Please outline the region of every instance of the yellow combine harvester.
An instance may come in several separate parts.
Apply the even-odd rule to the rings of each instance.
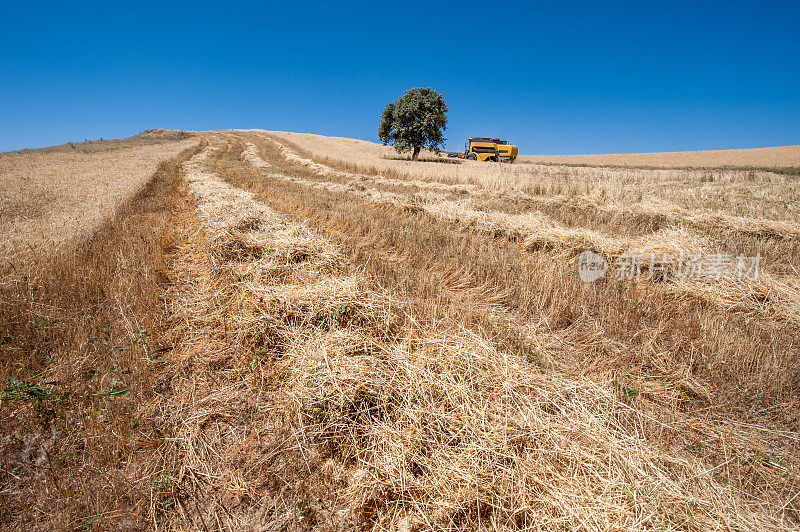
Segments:
[[[465,146],[465,150],[464,154],[454,154],[450,156],[482,161],[491,161],[496,162],[505,161],[513,163],[518,155],[518,149],[516,145],[510,145],[507,141],[496,138],[475,137],[469,138]]]

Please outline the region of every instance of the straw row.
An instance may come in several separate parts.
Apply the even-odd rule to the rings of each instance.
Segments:
[[[542,373],[523,359],[498,351],[487,339],[463,329],[435,330],[409,317],[405,303],[376,288],[342,260],[330,242],[315,236],[302,225],[282,218],[244,191],[234,188],[203,167],[214,150],[207,150],[187,165],[187,180],[197,201],[212,249],[238,241],[247,252],[210,255],[208,284],[226,292],[225,314],[235,327],[278,359],[273,370],[284,378],[282,408],[295,409],[300,423],[295,438],[311,457],[317,445],[328,449],[334,461],[326,468],[344,483],[349,507],[329,517],[370,523],[372,528],[507,529],[533,528],[632,529],[711,528],[721,526],[735,529],[780,528],[781,523],[763,512],[758,503],[715,481],[712,465],[652,446],[638,432],[644,415],[619,399],[615,388],[587,380]],[[203,473],[216,478],[225,475],[204,466]],[[246,491],[246,478],[237,482]]]
[[[435,193],[423,192],[412,195],[388,192],[355,184],[312,180],[294,177],[275,171],[270,164],[258,155],[257,147],[249,142],[242,157],[255,167],[268,172],[269,177],[288,181],[304,186],[336,192],[353,194],[374,202],[391,204],[421,210],[439,218],[458,222],[519,240],[527,250],[553,250],[566,253],[565,260],[585,250],[591,250],[604,255],[611,261],[620,256],[643,258],[645,270],[649,264],[646,259],[651,257],[665,264],[669,282],[677,287],[678,293],[699,297],[720,307],[800,325],[800,289],[796,276],[776,276],[764,271],[756,278],[726,276],[718,279],[693,278],[681,279],[676,277],[675,270],[687,267],[686,263],[693,256],[706,256],[712,253],[712,247],[707,238],[680,228],[667,228],[648,235],[637,237],[616,236],[585,228],[563,226],[545,214],[538,211],[531,211],[521,214],[478,210],[473,207],[469,199],[454,201]]]

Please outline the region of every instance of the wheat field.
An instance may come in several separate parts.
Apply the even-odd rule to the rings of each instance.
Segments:
[[[532,158],[515,165],[454,160],[430,152],[414,163],[386,147],[354,139],[260,130],[194,132],[192,137],[69,157],[60,152],[0,155],[6,183],[0,197],[12,214],[0,223],[4,241],[50,251],[69,233],[69,259],[43,261],[37,272],[4,269],[0,313],[2,369],[0,523],[9,529],[210,530],[788,530],[800,527],[800,222],[791,148],[670,155],[671,159],[551,160]],[[685,275],[701,259],[732,268],[750,264],[748,275]],[[608,275],[587,282],[580,267],[587,253],[607,259]],[[624,271],[625,257],[649,257],[651,261]],[[54,179],[70,173],[80,186]]]
[[[111,141],[96,142],[90,145],[94,152],[88,152],[82,147],[0,154],[0,260],[9,261],[21,254],[52,253],[54,249],[89,236],[121,205],[142,189],[152,176],[160,162],[173,157],[197,142],[190,140],[166,143],[149,143],[117,149]],[[100,151],[102,145],[116,148],[108,151]]]
[[[728,167],[753,168],[800,168],[800,145],[778,147],[743,149],[627,154],[580,155],[553,156],[541,155],[526,155],[519,159],[524,162],[551,164],[573,164],[595,166],[628,166],[674,168],[687,168],[696,167],[705,168]]]

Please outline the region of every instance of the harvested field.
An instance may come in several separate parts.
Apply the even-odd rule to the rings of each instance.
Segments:
[[[577,155],[554,156],[526,155],[520,157],[521,161],[534,163],[572,165],[671,168],[718,168],[722,167],[755,168],[780,168],[800,170],[800,145],[775,147],[744,149],[651,153],[629,154]]]
[[[17,259],[22,254],[50,254],[63,245],[69,245],[90,235],[122,205],[143,188],[160,163],[197,144],[197,140],[166,141],[155,140],[131,142],[105,141],[94,143],[96,151],[86,152],[79,149],[37,150],[0,154],[0,260],[6,262]]]
[[[82,287],[71,307],[106,309],[86,324],[67,313],[54,282],[35,294],[18,284],[4,288],[2,354],[31,362],[7,365],[3,375],[16,397],[2,399],[4,472],[0,521],[15,529],[93,526],[105,529],[306,530],[668,530],[786,530],[800,528],[800,221],[793,177],[768,170],[632,169],[441,161],[404,162],[387,148],[351,139],[263,131],[229,130],[197,134],[202,145],[161,167],[146,190],[117,211],[118,224],[103,227],[88,241],[97,258],[71,281]],[[696,257],[749,257],[761,255],[757,275],[684,276]],[[608,257],[609,275],[586,283],[579,275],[579,258],[589,251]],[[630,276],[613,277],[626,256],[659,257]],[[126,159],[111,151],[102,157],[118,165]],[[57,344],[55,363],[40,354]]]
[[[138,407],[152,394],[153,352],[150,343],[161,321],[160,284],[164,274],[163,249],[180,159],[197,146],[198,141],[150,142],[146,145],[116,149],[116,141],[91,154],[45,150],[0,155],[0,199],[4,204],[0,219],[0,379],[3,389],[0,401],[0,528],[7,530],[81,530],[96,526],[129,530],[145,528],[149,489],[132,466],[149,438],[141,436],[154,429],[136,415]]]
[[[800,198],[795,176],[758,167],[730,168],[725,167],[664,169],[575,166],[540,164],[486,165],[476,161],[461,160],[456,164],[443,156],[435,163],[435,156],[416,163],[400,159],[392,148],[358,140],[307,134],[279,132],[256,133],[269,134],[299,154],[340,171],[417,181],[475,186],[489,191],[575,199],[585,199],[636,206],[648,200],[677,205],[697,211],[709,211],[756,218],[800,220]]]

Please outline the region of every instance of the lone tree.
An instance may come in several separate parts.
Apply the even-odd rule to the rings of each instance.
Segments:
[[[412,88],[395,101],[388,104],[383,111],[378,131],[380,139],[384,145],[391,144],[396,148],[398,152],[412,151],[412,159],[416,160],[423,146],[435,150],[442,148],[445,140],[443,134],[447,121],[446,114],[448,108],[441,95],[431,88]]]

